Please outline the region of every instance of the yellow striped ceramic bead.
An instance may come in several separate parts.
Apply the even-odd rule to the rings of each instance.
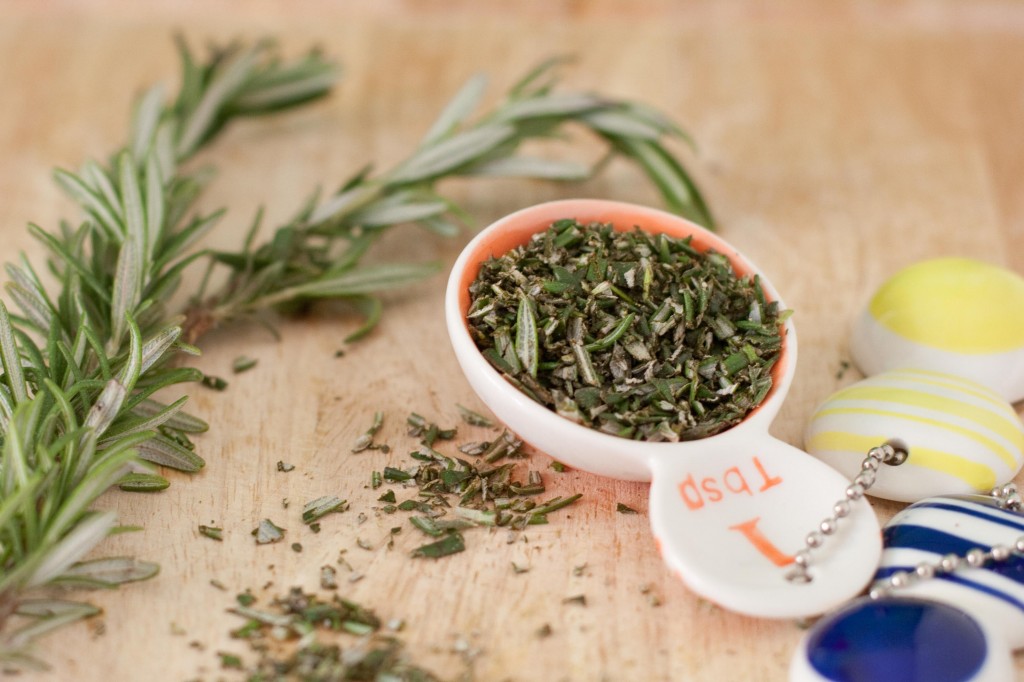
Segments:
[[[976,260],[961,258],[944,258],[921,262],[903,269],[882,285],[858,320],[851,341],[851,352],[858,367],[867,375],[899,367],[915,367],[958,374],[988,386],[1013,403],[1024,398],[1024,278],[1009,270]]]
[[[840,390],[827,399],[812,416],[805,433],[805,449],[851,478],[859,473],[864,454],[871,448],[891,439],[898,439],[908,447],[910,457],[899,467],[884,467],[870,491],[870,495],[909,503],[934,495],[984,492],[1013,478],[1024,463],[1024,428],[1011,405],[997,393],[978,383],[961,377],[920,369],[906,369],[883,372]]]

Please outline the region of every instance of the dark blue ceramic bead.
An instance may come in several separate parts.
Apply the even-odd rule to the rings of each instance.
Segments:
[[[962,611],[940,603],[907,598],[894,597],[875,600],[862,600],[819,622],[808,639],[807,650],[810,663],[819,674],[836,682],[964,682],[976,674],[985,662],[988,650],[984,634],[976,622]]]

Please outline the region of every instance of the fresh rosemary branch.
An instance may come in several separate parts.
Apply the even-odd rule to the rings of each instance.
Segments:
[[[185,44],[179,41],[183,73],[182,87],[175,101],[166,103],[160,88],[149,90],[137,105],[130,141],[105,165],[89,161],[78,174],[58,169],[55,180],[83,208],[86,218],[77,228],[65,222],[55,234],[33,225],[30,230],[50,250],[49,268],[58,285],[52,295],[26,259],[8,267],[7,291],[22,313],[12,316],[0,302],[0,355],[4,372],[0,390],[0,631],[0,660],[32,663],[26,649],[40,634],[98,611],[86,603],[50,598],[33,598],[35,589],[52,585],[110,587],[155,575],[157,565],[126,558],[79,560],[115,529],[115,513],[91,509],[96,498],[135,469],[152,470],[148,463],[189,471],[197,471],[204,463],[193,451],[187,435],[207,429],[203,421],[182,412],[183,397],[166,406],[150,397],[159,389],[202,377],[196,369],[172,367],[167,361],[179,351],[195,352],[182,338],[181,318],[169,316],[164,306],[180,282],[183,269],[198,257],[188,249],[220,215],[188,215],[208,173],[179,167],[233,119],[287,108],[326,94],[336,75],[335,67],[314,54],[293,62],[280,62],[269,42],[217,50],[199,66]]]
[[[29,646],[41,634],[96,613],[91,604],[39,595],[39,589],[55,585],[109,587],[154,576],[157,565],[123,557],[82,561],[83,556],[117,528],[113,512],[92,509],[97,497],[131,473],[146,473],[145,490],[164,486],[152,464],[193,472],[205,465],[193,449],[188,435],[206,430],[206,423],[181,411],[185,396],[167,405],[151,398],[158,390],[202,378],[197,370],[170,364],[178,352],[197,353],[192,343],[216,324],[322,298],[346,298],[366,313],[367,321],[350,339],[368,332],[382,310],[373,292],[426,276],[437,268],[421,264],[360,265],[362,257],[387,227],[410,221],[445,235],[456,233],[457,208],[437,192],[436,183],[445,177],[507,175],[562,180],[585,179],[600,168],[516,154],[523,141],[556,135],[569,124],[582,125],[607,143],[609,151],[636,161],[658,187],[669,207],[711,227],[711,216],[686,172],[661,143],[666,136],[686,137],[661,115],[637,104],[555,91],[554,61],[543,64],[512,88],[501,106],[470,124],[467,119],[483,95],[483,78],[472,79],[444,111],[411,157],[378,177],[362,171],[322,204],[312,201],[262,245],[254,245],[261,224],[258,216],[238,253],[194,251],[193,247],[223,213],[193,214],[194,203],[210,173],[181,167],[235,118],[290,108],[324,95],[336,78],[336,68],[315,53],[291,62],[280,61],[270,42],[221,48],[200,64],[181,40],[182,88],[170,103],[158,87],[147,92],[138,102],[129,141],[105,164],[90,161],[77,173],[57,170],[56,181],[81,207],[86,217],[78,227],[64,222],[56,232],[29,227],[50,253],[48,268],[57,285],[51,293],[26,258],[8,268],[7,292],[21,313],[13,315],[0,303],[0,438],[0,660],[30,664]],[[166,306],[189,265],[203,257],[231,271],[222,289],[207,295],[203,286],[184,315],[171,315]]]
[[[439,180],[459,176],[480,177],[509,176],[560,181],[583,181],[599,171],[611,155],[620,155],[638,164],[659,189],[668,208],[711,228],[715,224],[703,199],[681,164],[667,151],[662,139],[674,136],[689,141],[684,132],[663,115],[639,103],[615,100],[597,95],[557,91],[555,71],[561,60],[545,61],[513,86],[499,106],[472,122],[467,121],[485,94],[486,78],[480,74],[467,82],[442,112],[415,151],[405,161],[375,177],[366,168],[348,181],[337,193],[317,205],[315,196],[291,221],[276,230],[271,239],[257,248],[252,245],[260,223],[257,217],[240,252],[215,252],[213,261],[231,270],[226,284],[215,294],[201,296],[189,311],[185,337],[193,342],[211,327],[231,319],[256,315],[273,307],[286,308],[319,298],[348,299],[366,315],[366,323],[348,338],[353,341],[370,331],[381,315],[381,303],[371,292],[422,278],[437,269],[433,264],[358,265],[363,255],[389,226],[414,222],[435,233],[451,236],[459,231],[452,217],[465,214],[437,191]],[[572,125],[582,126],[608,144],[608,155],[592,167],[574,162],[519,154],[519,148],[528,140],[560,137]]]

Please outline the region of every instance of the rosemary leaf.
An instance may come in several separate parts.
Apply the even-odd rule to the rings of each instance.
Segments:
[[[413,557],[434,558],[439,558],[464,551],[465,547],[463,536],[457,532],[453,532],[446,536],[441,540],[423,545],[415,549],[412,554]]]

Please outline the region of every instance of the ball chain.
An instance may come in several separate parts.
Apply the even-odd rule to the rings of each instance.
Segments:
[[[912,570],[896,571],[887,578],[876,582],[867,595],[874,600],[889,595],[894,591],[906,588],[913,584],[956,572],[962,567],[979,568],[1008,561],[1015,555],[1024,555],[1024,535],[1021,535],[1010,545],[997,544],[987,550],[980,548],[973,548],[962,556],[955,554],[947,554],[934,563],[922,562]],[[990,494],[1002,508],[1016,512],[1021,512],[1024,501],[1015,484],[1009,484],[991,489]]]
[[[840,519],[847,517],[852,511],[851,503],[859,501],[875,482],[880,465],[898,466],[906,461],[909,454],[908,449],[898,441],[891,441],[870,450],[862,462],[860,472],[846,489],[843,498],[833,505],[833,514],[820,522],[817,528],[805,537],[805,547],[794,555],[794,567],[786,576],[791,582],[806,583],[814,580],[808,570],[811,564],[811,552],[821,547],[827,538],[836,532]],[[1005,562],[1016,556],[1024,556],[1024,534],[1015,539],[1012,545],[996,544],[989,549],[973,548],[963,555],[947,554],[934,563],[922,562],[913,569],[896,571],[887,578],[876,582],[867,595],[872,599],[878,599],[916,583],[953,573],[963,567],[978,568]],[[1018,513],[1024,511],[1024,499],[1014,482],[993,488],[989,493],[1001,508]]]
[[[833,505],[832,514],[821,521],[816,529],[807,534],[805,538],[805,547],[797,552],[794,557],[794,567],[786,576],[789,581],[800,583],[812,582],[813,578],[809,572],[812,551],[823,546],[827,537],[834,535],[839,526],[840,520],[848,516],[852,510],[852,503],[859,501],[875,482],[877,472],[881,464],[897,466],[905,462],[908,456],[908,449],[897,441],[889,441],[882,445],[871,449],[862,462],[860,472],[845,490],[844,497]]]

